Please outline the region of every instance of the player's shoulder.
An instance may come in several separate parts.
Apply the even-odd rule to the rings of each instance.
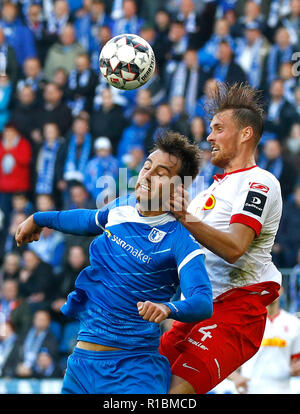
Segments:
[[[257,168],[254,168],[248,171],[244,178],[245,179],[250,179],[249,183],[250,183],[251,188],[256,189],[263,189],[263,186],[267,186],[269,188],[276,189],[280,190],[280,184],[277,178],[270,172],[258,166],[255,167]],[[262,188],[259,187],[260,183],[262,186]]]
[[[176,239],[179,246],[182,246],[183,242],[186,243],[187,241],[190,245],[190,243],[194,243],[201,248],[203,248],[202,247],[198,241],[195,238],[180,222],[176,220],[174,223],[174,227],[175,231],[174,232],[174,236]]]
[[[136,201],[135,197],[131,195],[126,195],[128,196],[122,196],[115,199],[100,209],[100,211],[110,211],[116,208],[121,207],[128,207],[126,206],[134,207],[136,203]]]
[[[291,326],[295,326],[299,328],[300,328],[300,319],[295,315],[289,312],[284,309],[281,309],[280,312],[280,316],[281,320],[285,323],[289,323]]]

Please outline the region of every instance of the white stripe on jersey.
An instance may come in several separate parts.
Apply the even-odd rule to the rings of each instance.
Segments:
[[[178,273],[180,276],[180,272],[182,268],[182,267],[195,257],[199,255],[200,254],[204,254],[204,251],[201,249],[197,249],[188,254],[182,261],[179,265],[178,268]]]
[[[146,217],[140,215],[135,207],[129,206],[119,206],[121,207],[116,207],[109,212],[107,226],[117,225],[118,224],[131,222],[138,223],[146,224],[152,227],[159,226],[167,223],[171,221],[176,221],[175,217],[169,213],[164,213],[157,216]]]

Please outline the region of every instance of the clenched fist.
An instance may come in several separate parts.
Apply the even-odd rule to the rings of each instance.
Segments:
[[[15,239],[18,247],[25,243],[28,243],[39,240],[41,231],[42,231],[42,228],[37,225],[34,221],[33,219],[33,215],[31,215],[24,221],[18,226],[15,236]]]
[[[160,303],[155,303],[148,301],[144,301],[146,302],[139,302],[138,301],[137,306],[139,313],[139,315],[143,317],[144,320],[147,320],[151,322],[159,323],[166,319],[169,315],[170,315],[171,311],[168,306],[165,305]]]

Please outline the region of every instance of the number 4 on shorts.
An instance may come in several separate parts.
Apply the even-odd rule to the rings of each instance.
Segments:
[[[203,338],[202,336],[201,341],[205,341],[208,338],[212,338],[211,331],[208,330],[211,329],[215,329],[217,326],[217,324],[214,324],[214,325],[202,327],[197,331],[203,334]]]

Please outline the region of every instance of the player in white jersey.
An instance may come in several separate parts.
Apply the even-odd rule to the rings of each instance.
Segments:
[[[236,84],[231,87],[221,83],[215,89],[211,103],[211,132],[207,139],[212,149],[212,164],[224,169],[224,174],[215,176],[215,181],[208,189],[196,196],[189,206],[187,200],[188,196],[185,190],[171,201],[171,210],[177,219],[190,231],[205,250],[207,270],[212,284],[214,297],[214,309],[213,316],[207,320],[195,324],[173,323],[172,328],[161,337],[160,352],[169,358],[173,374],[170,393],[207,393],[257,352],[263,336],[267,313],[266,307],[277,297],[281,282],[281,274],[271,262],[271,250],[279,224],[282,210],[282,203],[280,185],[273,175],[256,166],[255,155],[257,146],[263,131],[263,111],[257,92],[247,85]]]
[[[268,306],[268,316],[263,340],[260,348],[258,352],[240,368],[239,372],[235,372],[230,376],[234,383],[239,393],[256,394],[290,394],[292,391],[290,381],[291,377],[300,375],[300,320],[295,316],[280,308],[280,301],[278,297],[273,303]]]

